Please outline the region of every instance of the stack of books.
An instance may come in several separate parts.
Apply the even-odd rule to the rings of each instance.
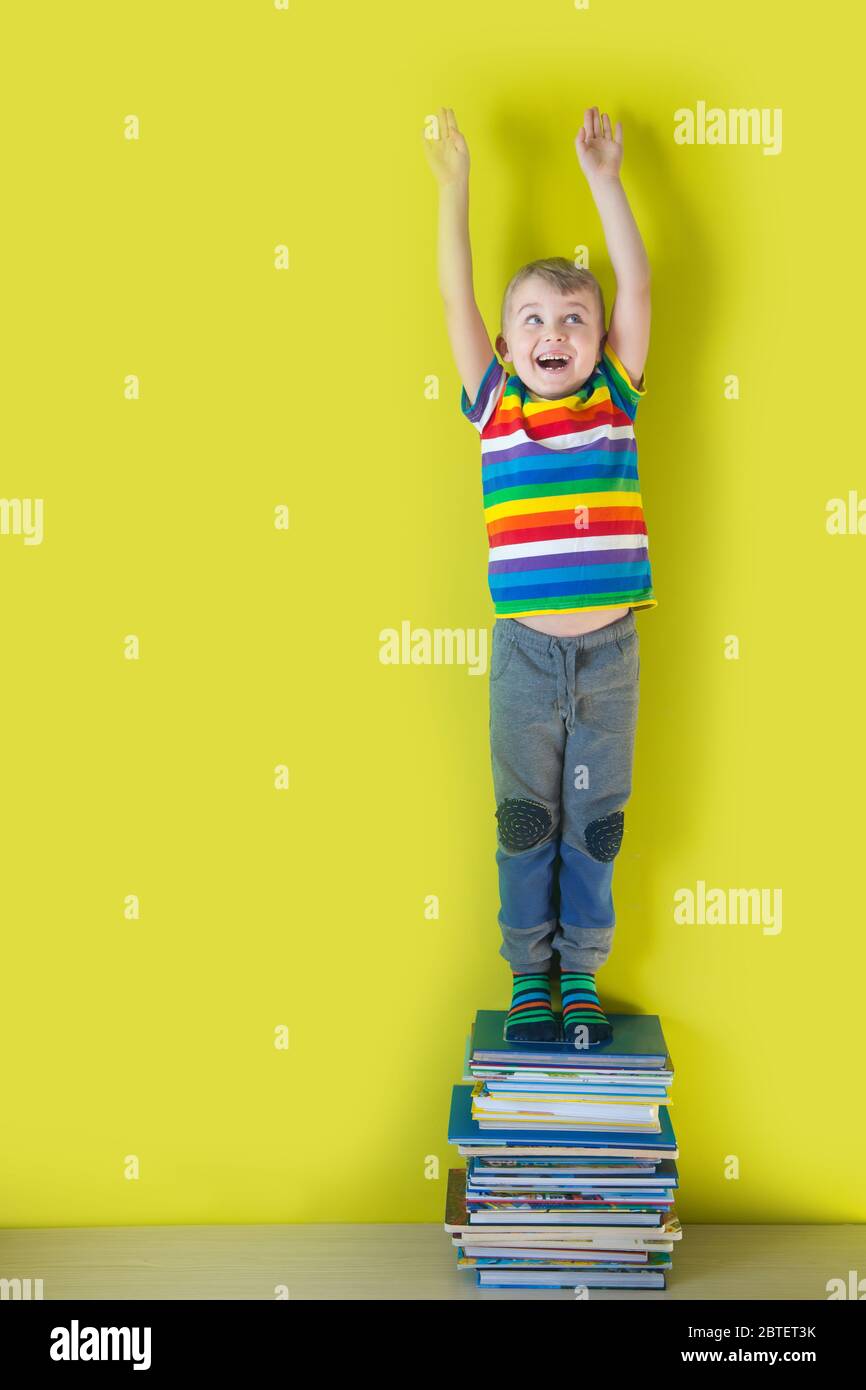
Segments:
[[[566,1043],[511,1043],[504,1041],[505,1012],[479,1010],[467,1042],[462,1083],[453,1087],[448,1139],[467,1160],[465,1169],[449,1169],[445,1230],[451,1234],[459,1268],[474,1269],[479,1287],[664,1289],[674,1246],[683,1233],[673,1205],[678,1182],[676,1141],[669,1114],[673,1067],[657,1016],[608,1014],[614,1037],[607,1043],[580,1050]]]

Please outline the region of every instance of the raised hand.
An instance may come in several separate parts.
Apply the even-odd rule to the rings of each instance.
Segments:
[[[611,123],[607,112],[600,116],[598,108],[594,107],[585,111],[583,126],[579,130],[575,140],[576,152],[582,171],[589,181],[610,178],[618,178],[623,156],[621,121],[617,121],[615,135],[611,135]]]
[[[432,138],[424,131],[424,145],[428,161],[439,184],[444,185],[468,180],[470,161],[468,148],[464,138],[458,128],[453,109],[441,107],[437,111],[438,138]]]

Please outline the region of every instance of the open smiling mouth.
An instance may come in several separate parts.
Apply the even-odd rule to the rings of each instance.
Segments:
[[[568,367],[570,359],[567,355],[555,353],[545,353],[539,355],[536,359],[537,365],[544,370],[551,373],[562,372]]]

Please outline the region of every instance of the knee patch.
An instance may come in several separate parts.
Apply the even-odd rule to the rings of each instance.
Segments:
[[[549,832],[553,824],[550,812],[543,804],[531,800],[507,798],[498,804],[496,812],[499,837],[504,847],[512,852],[526,849],[540,842]]]
[[[613,859],[621,846],[624,824],[624,811],[618,811],[590,822],[585,828],[585,840],[591,856],[598,861],[609,861]]]

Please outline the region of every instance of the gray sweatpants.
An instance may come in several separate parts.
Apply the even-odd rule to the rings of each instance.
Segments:
[[[497,825],[502,955],[515,970],[547,969],[553,950],[559,951],[561,969],[595,972],[610,955],[615,921],[612,893],[613,862],[622,842],[625,805],[630,796],[634,745],[639,699],[639,641],[632,610],[603,628],[574,637],[550,637],[512,618],[495,619],[490,671],[490,738]]]

